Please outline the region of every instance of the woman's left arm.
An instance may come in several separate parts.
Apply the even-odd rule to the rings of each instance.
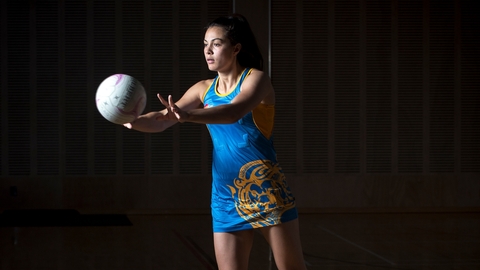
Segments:
[[[175,114],[179,122],[190,122],[208,124],[226,124],[233,123],[237,121],[246,114],[252,110],[265,99],[273,94],[273,88],[269,76],[263,72],[258,70],[253,70],[242,84],[240,93],[233,99],[231,103],[210,108],[202,109],[195,109],[187,111],[184,111],[178,108],[174,103],[170,95],[168,101],[161,98],[161,102],[167,107],[170,107],[171,111]]]

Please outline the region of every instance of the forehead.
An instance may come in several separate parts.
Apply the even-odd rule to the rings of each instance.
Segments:
[[[217,26],[211,26],[213,27],[209,27],[205,33],[205,39],[206,41],[210,41],[214,39],[221,39],[224,41],[226,41],[226,32],[224,28]]]

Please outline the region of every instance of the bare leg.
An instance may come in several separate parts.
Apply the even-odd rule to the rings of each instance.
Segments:
[[[277,225],[261,228],[260,230],[270,245],[274,256],[277,267],[280,270],[292,270],[297,269],[302,270],[306,269],[300,239],[298,218],[294,220]]]
[[[248,269],[248,263],[251,249],[253,244],[254,232],[253,230],[245,230],[243,231],[234,232],[226,233],[214,233],[214,241],[215,253],[218,266],[220,270],[244,270]]]

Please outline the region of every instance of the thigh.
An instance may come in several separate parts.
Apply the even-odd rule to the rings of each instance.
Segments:
[[[218,266],[220,270],[224,269],[239,270],[244,270],[248,269],[248,264],[250,252],[253,244],[254,233],[253,230],[243,230],[243,231],[224,233],[214,233],[214,242],[215,254]]]
[[[261,228],[260,230],[270,245],[272,250],[277,268],[281,270],[284,269],[306,269],[300,239],[298,218],[295,220],[272,226]]]

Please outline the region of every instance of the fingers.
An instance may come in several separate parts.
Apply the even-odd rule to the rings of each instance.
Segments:
[[[161,103],[170,111],[176,111],[177,109],[176,105],[175,104],[171,95],[168,96],[168,101],[163,98],[160,94],[157,94],[157,96]]]
[[[169,95],[168,98],[168,103],[169,111],[173,113],[173,114],[176,118],[178,122],[183,123],[185,120],[187,115],[186,112],[183,111],[175,104],[171,95]]]
[[[158,92],[157,97],[164,106],[168,108],[169,106],[168,102],[167,102]]]
[[[169,95],[168,98],[168,103],[170,107],[173,112],[177,112],[178,111],[176,106],[171,95]]]
[[[175,104],[171,95],[168,96],[168,101],[163,98],[160,94],[157,94],[157,96],[161,103],[165,106],[167,110],[167,114],[163,117],[157,117],[157,120],[163,119],[165,118],[179,121],[180,115],[178,114],[180,110],[179,109]]]

